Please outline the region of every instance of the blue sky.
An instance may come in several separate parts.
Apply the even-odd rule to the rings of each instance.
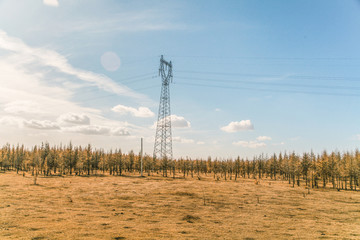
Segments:
[[[173,62],[174,82],[171,86],[171,108],[173,116],[173,157],[251,157],[262,153],[269,154],[282,151],[311,151],[354,150],[360,144],[360,67],[360,1],[351,0],[245,1],[158,1],[26,0],[20,1],[0,0],[0,144],[24,143],[28,147],[47,141],[52,144],[67,144],[70,140],[77,145],[93,144],[97,148],[130,150],[139,151],[141,136],[145,139],[145,152],[152,155],[161,83],[158,73],[160,55]]]

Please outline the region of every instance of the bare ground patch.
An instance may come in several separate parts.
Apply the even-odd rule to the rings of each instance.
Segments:
[[[180,178],[174,179],[152,176],[143,178],[110,176],[77,177],[73,176],[53,177],[42,177],[38,179],[39,185],[32,185],[32,179],[13,173],[1,173],[0,178],[0,239],[265,239],[357,239],[360,235],[360,214],[359,210],[360,192],[311,190],[310,195],[304,187],[291,188],[286,182],[262,180],[257,186],[251,179],[240,179],[236,181],[218,181],[202,176],[201,181],[189,178],[185,179]]]

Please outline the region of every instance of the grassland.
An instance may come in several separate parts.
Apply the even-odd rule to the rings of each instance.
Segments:
[[[249,239],[360,239],[360,193],[352,191],[340,191],[325,189],[307,190],[303,187],[290,187],[286,182],[263,180],[257,185],[252,179],[241,179],[229,181],[215,181],[211,177],[176,179],[154,176],[142,178],[135,176],[120,177],[112,176],[100,176],[82,177],[76,176],[54,177],[38,177],[38,185],[33,185],[33,176],[8,172],[0,174],[0,239]]]

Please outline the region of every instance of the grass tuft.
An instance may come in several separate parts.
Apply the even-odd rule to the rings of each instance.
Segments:
[[[200,218],[196,216],[188,215],[187,215],[181,219],[184,220],[188,222],[189,223],[194,223],[194,221],[199,220],[200,220]]]

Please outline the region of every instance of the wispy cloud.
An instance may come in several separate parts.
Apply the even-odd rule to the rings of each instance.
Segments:
[[[16,63],[22,65],[22,67],[27,66],[34,65],[38,67],[50,67],[63,74],[73,76],[80,80],[87,82],[94,85],[103,90],[117,94],[134,98],[141,99],[147,98],[144,95],[136,93],[127,87],[116,83],[111,79],[104,75],[81,69],[73,67],[68,61],[66,57],[53,50],[42,48],[38,48],[30,47],[18,38],[11,37],[4,31],[0,30],[0,49],[6,50],[17,55],[15,59],[21,59],[21,62]]]
[[[24,119],[20,118],[21,117],[8,116],[4,116],[0,118],[0,124],[1,126],[6,128],[8,127],[12,127],[19,128],[23,126]]]
[[[241,146],[245,148],[251,148],[255,149],[256,148],[265,147],[266,145],[265,143],[256,141],[239,141],[237,142],[233,142],[233,145]]]
[[[170,15],[167,11],[158,9],[145,9],[147,10],[125,11],[114,15],[110,15],[106,18],[97,19],[93,21],[79,21],[75,23],[77,24],[72,23],[65,31],[77,31],[97,33],[111,32],[115,31],[120,32],[133,32],[156,31],[181,30],[185,30],[189,29],[189,26],[183,23],[178,23],[173,20],[173,15]]]
[[[256,138],[258,141],[268,141],[272,140],[272,138],[268,136],[260,136]]]
[[[18,100],[11,102],[5,104],[4,111],[8,113],[16,114],[29,113],[39,113],[44,112],[40,109],[40,105],[39,104],[35,102],[30,100],[26,101],[20,100],[21,101]]]
[[[173,139],[171,139],[175,142],[184,143],[190,144],[188,143],[193,143],[196,142],[192,139],[190,139],[179,137],[173,137]]]

